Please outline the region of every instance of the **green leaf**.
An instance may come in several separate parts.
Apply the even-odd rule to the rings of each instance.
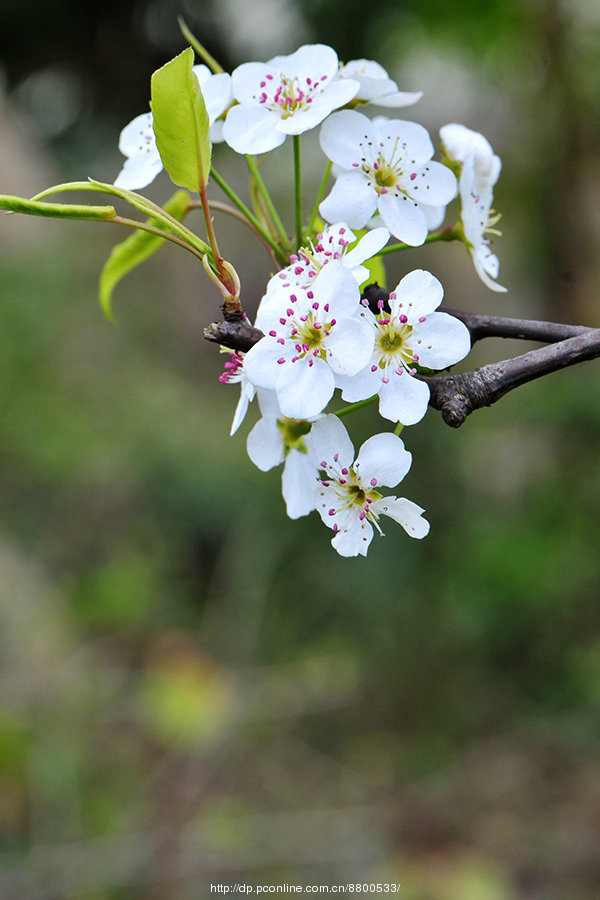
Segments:
[[[208,114],[197,79],[192,70],[195,52],[189,47],[152,75],[151,84],[152,109],[157,146],[165,168],[174,183],[187,189],[199,192],[206,183],[210,172],[211,150]]]
[[[111,304],[112,294],[117,283],[129,272],[154,254],[164,243],[165,239],[145,231],[137,231],[124,241],[114,247],[101,273],[99,287],[99,297],[102,308],[107,318],[112,321],[113,317]],[[177,191],[164,206],[164,210],[179,221],[183,219],[189,207],[189,195],[183,191]],[[148,218],[145,222],[150,225],[156,225],[163,224],[152,218]]]
[[[40,202],[35,200],[29,200],[17,196],[5,195],[0,195],[0,208],[8,211],[40,216],[70,219],[78,219],[100,221],[106,221],[114,218],[116,214],[114,207],[110,206],[96,206]]]

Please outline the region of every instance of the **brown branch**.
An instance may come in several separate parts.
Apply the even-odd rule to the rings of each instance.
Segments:
[[[589,327],[534,320],[528,320],[496,316],[491,316],[458,310],[442,306],[439,311],[446,312],[461,320],[469,330],[472,344],[485,337],[492,337],[511,338],[536,341],[542,341],[547,343],[560,341],[583,334],[589,331]]]
[[[500,362],[489,364],[465,373],[418,377],[427,383],[430,389],[430,407],[441,411],[445,423],[454,428],[460,427],[472,411],[491,405],[516,387],[555,371],[600,356],[600,330],[575,325],[484,315],[440,306],[440,310],[462,320],[470,332],[472,344],[485,337],[514,338],[548,342],[546,346]],[[245,353],[264,336],[262,331],[251,326],[243,312],[230,312],[222,305],[223,321],[212,323],[204,332],[205,339]],[[368,285],[363,294],[373,311],[378,312],[378,301],[388,302],[389,293],[377,285]]]
[[[430,377],[420,376],[430,387],[430,406],[441,411],[444,421],[450,426],[456,428],[463,424],[468,415],[475,410],[492,404],[514,388],[555,371],[600,356],[600,329],[588,329],[584,333],[500,362],[485,365],[477,369],[461,374]]]
[[[237,351],[246,352],[260,340],[265,335],[261,330],[253,327],[242,310],[230,312],[226,309],[224,304],[221,308],[223,315],[223,321],[213,323],[204,329],[204,337],[208,340]]]

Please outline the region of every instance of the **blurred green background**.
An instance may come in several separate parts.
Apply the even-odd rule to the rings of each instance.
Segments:
[[[115,296],[116,328],[105,321],[97,304],[97,273],[121,232],[105,226],[1,217],[0,231],[0,897],[15,900],[189,900],[209,896],[211,883],[279,884],[400,883],[402,900],[594,900],[600,895],[599,631],[600,381],[596,364],[575,367],[523,388],[451,432],[434,412],[402,435],[415,460],[402,492],[426,508],[432,533],[419,543],[391,525],[385,540],[374,539],[368,559],[342,560],[329,546],[330,535],[315,515],[291,523],[280,500],[280,472],[259,473],[245,455],[246,424],[233,439],[227,435],[239,391],[218,384],[223,360],[201,333],[216,314],[217,295],[193,260],[170,246],[120,285]],[[83,3],[4,0],[0,14],[0,192],[30,195],[52,183],[92,176],[111,182],[121,166],[117,133],[147,105],[150,72],[184,47],[175,19],[179,13],[227,69],[314,41],[330,43],[344,60],[364,56],[381,61],[403,89],[426,91],[418,106],[399,113],[436,131],[451,120],[484,132],[504,163],[495,198],[504,234],[496,245],[507,295],[492,294],[478,281],[463,247],[443,244],[395,256],[389,267],[390,285],[413,267],[429,267],[445,284],[447,305],[500,314],[600,324],[600,11],[596,0],[382,1],[368,8],[354,0],[202,0]],[[247,306],[254,309],[271,267],[237,227],[217,219],[223,247],[242,275]],[[292,153],[287,144],[264,168],[278,197],[288,195]],[[531,346],[493,340],[477,347],[468,364],[504,358]],[[379,422],[365,410],[350,424],[357,447]],[[234,155],[217,146],[217,167],[236,180]],[[164,174],[147,192],[159,201],[171,193]],[[322,174],[306,170],[307,199]]]

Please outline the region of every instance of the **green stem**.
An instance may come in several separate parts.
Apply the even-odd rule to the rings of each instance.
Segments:
[[[373,403],[379,399],[377,394],[369,398],[348,405],[334,412],[333,414],[340,418],[345,416],[357,410],[367,406]]]
[[[303,241],[302,218],[302,199],[301,176],[301,158],[300,135],[293,135],[294,167],[295,201],[296,242],[296,249],[300,249]]]
[[[289,258],[280,245],[276,242],[268,231],[257,218],[213,167],[211,169],[211,176],[251,225],[268,245],[271,249],[280,263],[285,266],[289,263]]]
[[[105,220],[110,222],[137,229],[148,232],[173,243],[186,249],[201,260],[205,254],[200,253],[198,250],[185,241],[170,233],[143,222],[116,215],[111,219]]]
[[[443,231],[431,234],[427,236],[423,244],[429,244],[441,241],[449,242],[456,240],[462,240],[461,226],[459,222],[455,226],[443,230]],[[400,242],[400,243],[387,246],[380,250],[378,255],[383,256],[391,253],[408,249],[414,249],[413,245]]]
[[[224,72],[223,68],[192,33],[181,16],[179,16],[178,21],[179,27],[183,35],[196,52],[204,62],[215,74]]]
[[[217,239],[212,220],[206,189],[206,183],[201,179],[199,191],[208,239],[211,247],[218,276],[223,288],[229,293],[231,297],[235,297],[235,289],[231,278],[225,267],[223,258],[219,249]]]
[[[399,421],[393,433],[396,435],[398,435],[402,432],[404,425],[400,422]]]
[[[92,191],[117,196],[129,203],[135,208],[154,219],[179,236],[198,251],[200,255],[208,254],[212,259],[212,250],[208,245],[176,219],[159,206],[146,198],[134,192],[90,179],[86,182],[76,182],[66,183],[54,186],[36,195],[32,200],[38,200],[56,193],[75,191]]]
[[[249,170],[256,184],[279,235],[283,247],[289,251],[290,247],[289,238],[260,173],[255,160],[251,155],[246,154],[245,156]]]
[[[307,232],[310,236],[314,229],[314,223],[319,213],[319,206],[323,199],[328,182],[331,174],[332,162],[328,160],[321,182],[319,186],[314,204],[312,209],[307,228]]]

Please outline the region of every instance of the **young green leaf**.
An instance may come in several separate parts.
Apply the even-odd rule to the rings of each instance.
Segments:
[[[99,297],[102,308],[107,318],[113,321],[111,302],[113,292],[116,285],[125,275],[152,255],[161,247],[165,240],[159,236],[145,231],[137,231],[124,241],[114,247],[101,273],[99,287]],[[183,219],[189,208],[189,195],[183,191],[177,191],[164,206],[164,210],[179,221]],[[163,225],[152,218],[148,218],[146,224],[155,225]]]
[[[211,145],[209,133],[209,118],[197,79],[192,70],[195,52],[189,47],[152,75],[151,84],[152,109],[157,146],[165,168],[173,182],[182,187],[198,192],[208,179],[211,159]]]
[[[0,195],[0,208],[8,211],[40,216],[70,219],[78,219],[98,221],[106,221],[114,218],[116,214],[114,207],[110,206],[93,206],[72,204],[52,203],[41,202],[10,195]]]

